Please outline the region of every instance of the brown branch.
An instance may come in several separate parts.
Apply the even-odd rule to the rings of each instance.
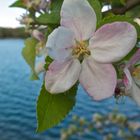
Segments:
[[[103,13],[106,14],[111,12],[117,15],[120,14],[120,15],[124,14],[128,11],[132,9],[138,5],[140,4],[140,0],[127,0],[126,3],[126,5],[122,7],[114,8],[111,9]]]

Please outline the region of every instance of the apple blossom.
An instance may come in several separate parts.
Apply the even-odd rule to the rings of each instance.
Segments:
[[[53,94],[56,94],[64,92],[71,88],[78,80],[83,87],[92,98],[96,100],[99,100],[107,98],[113,95],[117,82],[116,71],[111,63],[116,62],[120,60],[129,53],[136,44],[137,36],[136,29],[130,24],[126,22],[116,22],[109,24],[104,25],[95,32],[96,26],[96,15],[94,11],[90,5],[87,0],[64,0],[61,10],[61,26],[56,29],[49,35],[48,40],[46,46],[48,50],[48,54],[54,61],[50,65],[45,77],[45,86],[48,91]]]
[[[24,24],[28,26],[35,21],[30,17],[29,16],[28,14],[24,14],[20,16],[22,17],[18,19],[17,20],[21,23],[19,24]]]
[[[51,0],[41,0],[40,4],[39,5],[39,9],[45,11],[45,12],[49,12],[50,9],[49,9],[51,2]]]
[[[34,31],[33,29],[32,35],[34,38],[40,41],[44,41],[45,39],[45,38],[44,34],[36,29]]]
[[[36,29],[32,31],[32,37],[33,37],[37,40],[39,41],[35,47],[36,47],[36,55],[39,57],[43,56],[46,57],[47,55],[47,48],[45,46],[45,37],[43,33]],[[45,61],[40,61],[36,63],[35,66],[35,72],[38,76],[42,71],[43,73],[45,71],[44,64],[45,66]]]
[[[136,103],[140,105],[140,64],[139,66],[135,66],[135,65],[139,60],[140,62],[140,48],[136,53],[130,60],[124,69],[125,76],[124,81],[124,85],[125,83],[126,91],[125,89],[126,94],[130,95],[136,102]]]

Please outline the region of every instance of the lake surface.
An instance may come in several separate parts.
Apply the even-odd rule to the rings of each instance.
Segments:
[[[73,110],[63,122],[58,125],[58,126],[48,130],[48,131],[40,134],[36,134],[35,129],[36,131],[36,102],[39,92],[41,85],[41,81],[37,81],[33,82],[29,80],[29,75],[30,71],[29,68],[23,59],[21,55],[21,51],[24,45],[23,40],[17,39],[7,39],[3,40],[0,40],[0,140],[59,140],[61,128],[66,127],[71,121],[71,116],[74,114],[81,116],[85,116],[89,120],[95,112],[100,113],[104,115],[111,111],[115,108],[118,108],[120,112],[122,112],[128,116],[132,116],[135,115],[140,114],[140,108],[134,102],[129,99],[125,99],[125,103],[116,104],[113,98],[99,102],[94,102],[84,91],[80,86],[77,95],[77,101],[76,105]],[[90,134],[80,138],[75,138],[82,140],[94,140],[92,139],[102,140],[102,137],[97,134]],[[110,131],[108,127],[109,132]]]

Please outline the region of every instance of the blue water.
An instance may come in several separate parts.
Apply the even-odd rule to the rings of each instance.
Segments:
[[[36,102],[37,98],[41,85],[41,81],[33,82],[29,80],[29,75],[30,71],[29,68],[23,59],[21,55],[21,51],[24,45],[23,40],[17,39],[7,39],[3,40],[0,40],[0,140],[57,140],[60,138],[60,134],[61,128],[66,127],[71,121],[71,117],[74,113],[80,116],[84,116],[88,119],[91,118],[93,113],[98,112],[104,114],[104,115],[111,111],[115,108],[118,108],[120,112],[122,112],[129,116],[140,114],[140,107],[136,106],[134,102],[129,99],[125,99],[125,103],[120,103],[118,106],[115,102],[113,98],[100,102],[93,102],[91,98],[85,93],[81,87],[79,87],[77,97],[77,101],[76,105],[73,110],[64,121],[54,128],[50,129],[46,132],[40,134],[36,134],[35,129],[36,131]],[[81,140],[94,140],[92,139],[102,140],[102,137],[95,133],[96,134],[89,134],[79,139]]]

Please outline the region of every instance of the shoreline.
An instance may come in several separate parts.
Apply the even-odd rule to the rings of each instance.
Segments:
[[[0,27],[0,39],[1,39],[16,38],[14,39],[19,38],[26,38],[30,35],[27,33],[25,33],[25,31],[24,27],[12,28],[10,28]]]

